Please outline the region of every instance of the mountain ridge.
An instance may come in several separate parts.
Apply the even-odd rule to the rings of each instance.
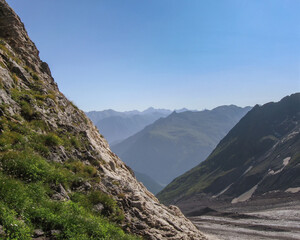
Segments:
[[[231,129],[205,161],[174,180],[163,191],[158,194],[159,199],[165,202],[179,202],[197,195],[207,196],[207,198],[214,198],[235,203],[246,201],[254,197],[274,191],[280,191],[284,193],[289,188],[296,188],[300,186],[299,171],[299,156],[300,143],[299,139],[300,113],[300,93],[296,93],[286,97],[277,103],[271,102],[261,106],[257,105],[243,117],[235,127]]]
[[[198,164],[200,161],[205,159],[221,139],[251,107],[242,108],[233,105],[229,106],[224,106],[211,110],[207,110],[199,112],[186,111],[181,113],[173,112],[166,118],[162,118],[150,125],[146,126],[143,130],[128,138],[122,142],[112,146],[113,151],[134,170],[148,175],[154,179],[159,183],[163,185],[168,183],[174,178]]]
[[[171,113],[171,111],[163,109],[155,109],[150,107],[142,112],[135,110],[123,112],[119,112],[112,110],[97,111],[87,112],[87,116],[91,119],[111,145],[118,143],[141,130],[146,126],[152,123],[161,117],[165,117]]]

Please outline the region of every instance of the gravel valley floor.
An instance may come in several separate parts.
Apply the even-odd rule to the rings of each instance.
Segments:
[[[270,239],[274,240],[280,239],[285,240],[300,240],[300,201],[295,201],[284,204],[273,204],[272,206],[256,205],[233,207],[229,207],[216,211],[209,208],[206,209],[205,213],[199,216],[190,217],[190,220],[204,233],[212,240],[239,240],[258,239],[265,240]]]

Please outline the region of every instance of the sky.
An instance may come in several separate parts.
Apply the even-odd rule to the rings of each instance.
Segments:
[[[122,111],[135,109],[143,110],[151,106],[156,108],[177,109],[185,107],[189,109],[210,109],[219,105],[235,104],[239,106],[251,106],[272,101],[278,101],[285,96],[300,91],[300,0],[294,0],[125,0],[6,0],[23,20],[30,37],[38,47],[41,59],[49,64],[54,78],[62,92],[79,107],[85,111],[111,109]]]

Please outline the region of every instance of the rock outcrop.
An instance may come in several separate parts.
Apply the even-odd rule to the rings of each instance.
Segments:
[[[70,159],[80,160],[85,166],[92,166],[96,171],[92,174],[99,181],[83,181],[69,190],[60,185],[53,189],[53,201],[69,201],[69,196],[74,192],[87,192],[93,189],[100,190],[114,198],[124,213],[125,219],[122,226],[125,231],[139,235],[146,239],[179,239],[206,239],[189,220],[184,217],[178,208],[173,206],[167,207],[159,203],[155,196],[148,191],[144,186],[137,181],[133,173],[110,149],[108,144],[85,114],[67,99],[59,90],[51,75],[48,65],[40,60],[37,48],[29,38],[23,24],[19,18],[4,0],[0,0],[0,85],[0,116],[22,126],[26,121],[35,126],[35,132],[41,134],[47,133],[50,137],[45,140],[52,150],[45,153],[45,157],[48,161],[63,165]],[[64,138],[69,139],[72,144],[68,147],[59,141]],[[36,236],[45,230],[36,231]],[[101,211],[103,206],[95,206]]]

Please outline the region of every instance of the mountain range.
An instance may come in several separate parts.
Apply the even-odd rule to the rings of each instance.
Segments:
[[[86,113],[89,118],[91,119],[111,145],[111,146],[133,135],[141,130],[146,126],[152,123],[161,117],[165,117],[169,115],[172,111],[165,109],[155,109],[151,107],[141,112],[136,110],[120,112],[109,109],[110,110],[98,111],[91,111]]]
[[[244,202],[254,198],[272,196],[292,196],[300,192],[300,92],[283,98],[280,102],[275,102],[268,103],[262,106],[257,105],[242,118],[230,131],[222,140],[206,160],[177,178],[170,183],[166,188],[157,195],[159,199],[165,203],[169,203],[183,204],[189,201],[200,202],[200,199],[212,199],[233,204]]]
[[[249,107],[243,108],[232,105],[228,106],[221,106],[211,110],[206,110],[197,112],[187,111],[179,113],[174,112],[167,117],[159,119],[139,132],[118,144],[112,146],[112,150],[127,164],[134,170],[147,175],[162,185],[167,184],[176,177],[195,166],[205,159],[211,152],[218,143],[228,132],[251,108]]]
[[[24,240],[59,239],[162,240],[208,240],[190,220],[185,217],[177,206],[188,206],[193,209],[201,200],[226,202],[232,207],[254,199],[283,197],[283,201],[300,197],[300,93],[293,94],[276,103],[271,102],[261,106],[241,108],[233,105],[197,112],[182,110],[172,112],[150,108],[142,113],[135,111],[120,114],[112,110],[104,111],[99,118],[95,112],[90,114],[94,121],[100,121],[110,117],[145,115],[165,114],[164,118],[160,117],[154,122],[121,142],[113,146],[127,164],[111,151],[109,144],[86,114],[64,96],[60,91],[52,76],[49,66],[40,59],[38,50],[29,37],[21,20],[4,0],[0,0],[0,239],[19,239]],[[251,215],[224,212],[222,216],[229,215],[235,224],[248,225],[244,220]],[[157,196],[163,203],[174,205],[164,206],[144,185],[150,185],[154,193],[161,187],[154,182],[169,183]],[[275,228],[265,225],[249,225],[261,231]],[[286,231],[287,225],[274,229],[279,232]],[[299,230],[296,219],[290,219],[296,223],[291,227]],[[208,228],[213,228],[215,219],[210,222]],[[284,208],[278,214],[287,213]],[[207,207],[205,211],[211,211],[217,214]],[[144,186],[137,179],[142,179]]]

